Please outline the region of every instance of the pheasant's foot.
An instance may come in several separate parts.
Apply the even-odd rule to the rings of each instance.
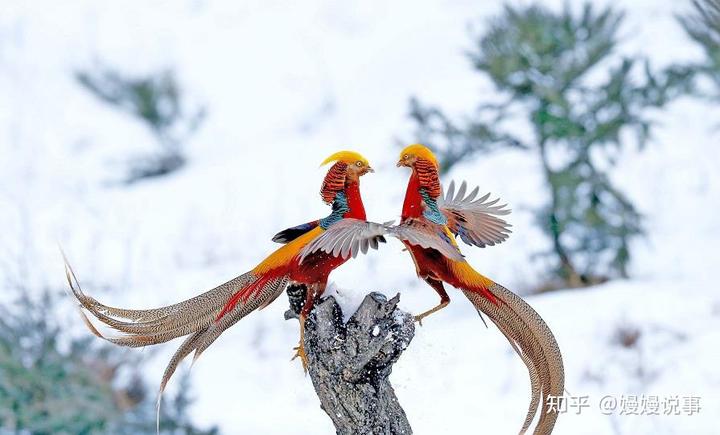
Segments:
[[[449,301],[446,301],[442,302],[433,308],[422,313],[414,317],[415,321],[419,323],[420,326],[422,326],[422,320],[432,314],[440,310],[445,307],[449,304]]]
[[[302,340],[301,340],[298,346],[293,348],[294,352],[295,350],[295,354],[292,358],[291,361],[292,361],[299,357],[301,360],[304,372],[307,374],[308,370],[308,359],[304,347]]]

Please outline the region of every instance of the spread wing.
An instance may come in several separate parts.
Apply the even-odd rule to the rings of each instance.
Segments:
[[[399,225],[390,228],[390,234],[407,243],[429,249],[434,249],[438,251],[447,258],[457,261],[464,261],[464,257],[444,225],[436,224],[425,219],[416,219],[412,218],[404,221]]]
[[[300,262],[302,263],[306,256],[314,252],[319,251],[329,253],[336,257],[348,258],[351,256],[356,257],[360,251],[364,254],[368,252],[369,248],[378,249],[379,243],[386,243],[384,236],[387,232],[386,224],[382,224],[349,218],[345,218],[333,224],[319,236],[304,247],[300,254]]]
[[[457,261],[463,261],[464,259],[457,246],[453,244],[449,234],[444,232],[444,226],[433,224],[424,220],[410,219],[395,227],[390,221],[383,224],[354,219],[344,219],[329,228],[321,235],[307,245],[301,252],[301,261],[312,252],[321,251],[344,258],[355,257],[361,252],[364,254],[368,252],[369,248],[377,249],[379,244],[385,242],[384,235],[391,235],[410,244],[437,250],[447,257]]]
[[[511,232],[509,223],[498,217],[510,214],[511,210],[506,208],[508,204],[494,205],[499,202],[499,198],[489,201],[490,193],[476,199],[480,187],[475,187],[466,197],[467,183],[463,180],[456,194],[454,181],[451,182],[445,196],[438,199],[438,205],[441,211],[448,219],[447,227],[456,235],[460,237],[466,244],[480,247],[493,246],[507,240]]]

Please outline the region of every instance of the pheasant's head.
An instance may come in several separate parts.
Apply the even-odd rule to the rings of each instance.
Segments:
[[[404,166],[412,168],[413,174],[419,182],[419,186],[427,192],[431,197],[436,198],[440,196],[442,191],[439,180],[439,166],[436,158],[430,149],[420,144],[414,144],[408,146],[402,150],[397,166]]]
[[[403,166],[415,169],[419,163],[424,165],[431,164],[437,171],[438,167],[438,163],[436,158],[430,149],[420,144],[413,144],[406,147],[401,151],[397,166],[399,167]]]
[[[321,166],[330,163],[334,162],[324,179],[321,189],[321,195],[324,201],[329,204],[333,202],[336,193],[345,189],[345,186],[352,182],[357,183],[361,176],[374,171],[370,166],[367,160],[363,156],[356,152],[350,151],[341,151],[333,154],[323,161]]]
[[[357,181],[361,176],[374,171],[369,164],[368,160],[359,153],[352,151],[339,151],[330,156],[322,162],[321,166],[332,162],[336,162],[330,170],[341,168],[346,181]]]

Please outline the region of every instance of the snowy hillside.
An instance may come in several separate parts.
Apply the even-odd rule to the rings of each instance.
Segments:
[[[467,112],[480,95],[491,95],[492,87],[472,73],[463,52],[469,45],[467,23],[497,12],[501,3],[460,0],[417,2],[246,1],[104,2],[85,0],[61,5],[52,1],[9,1],[0,6],[0,236],[0,279],[26,281],[31,288],[61,288],[66,284],[56,243],[61,242],[86,291],[113,305],[154,306],[182,300],[250,269],[276,246],[269,240],[277,231],[328,214],[317,193],[324,171],[317,166],[329,154],[344,147],[361,151],[378,171],[361,180],[369,220],[382,221],[398,217],[408,172],[395,168],[398,138],[412,138],[407,116],[408,98],[415,94],[453,113]],[[720,154],[718,150],[720,109],[684,98],[656,117],[655,137],[646,152],[630,152],[613,175],[646,217],[648,237],[637,243],[631,278],[586,290],[564,291],[528,298],[555,333],[565,358],[568,393],[589,398],[591,408],[559,417],[556,434],[712,434],[720,407],[720,296],[714,275],[720,262]],[[526,369],[494,326],[487,330],[461,293],[453,291],[451,306],[426,320],[390,377],[416,433],[517,433],[530,396]],[[197,421],[220,424],[224,433],[303,434],[332,433],[332,428],[298,362],[289,363],[298,333],[297,323],[282,321],[283,298],[229,330],[193,368]],[[97,60],[140,73],[175,66],[185,90],[208,107],[208,119],[188,145],[188,167],[168,177],[127,186],[119,184],[127,158],[153,150],[153,137],[138,122],[100,103],[77,84],[72,72]],[[508,242],[486,250],[466,250],[469,261],[486,275],[522,293],[537,283],[543,267],[534,256],[548,243],[533,223],[532,210],[542,199],[539,171],[532,157],[505,151],[460,166],[450,175],[493,192],[512,206],[513,234]],[[415,313],[436,304],[436,293],[416,279],[411,259],[394,240],[378,252],[348,263],[331,275],[343,300],[357,300],[368,291],[401,292],[401,307]],[[627,1],[623,51],[648,54],[658,66],[698,55],[671,16],[683,8],[671,2]],[[698,415],[603,415],[597,405],[604,395],[701,396]],[[153,357],[151,379],[156,379],[177,344],[171,342]],[[67,313],[79,334],[87,334],[73,312]]]

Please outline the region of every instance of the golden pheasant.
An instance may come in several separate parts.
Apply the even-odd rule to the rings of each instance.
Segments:
[[[498,200],[488,201],[489,194],[476,200],[477,188],[466,196],[466,183],[462,184],[456,195],[452,183],[446,196],[442,196],[437,160],[429,148],[416,144],[404,148],[397,165],[412,169],[403,206],[400,225],[395,226],[347,218],[304,247],[300,258],[319,252],[337,255],[343,258],[357,254],[357,245],[385,234],[393,235],[403,242],[414,261],[418,276],[429,284],[440,296],[440,304],[416,317],[418,321],[447,305],[450,299],[442,283],[447,283],[461,290],[479,312],[486,314],[498,327],[527,367],[529,373],[532,393],[529,408],[520,433],[525,433],[530,426],[539,406],[546,403],[548,396],[562,396],[564,391],[564,373],[562,357],[557,343],[551,331],[536,311],[517,295],[479,273],[466,262],[454,238],[459,238],[468,244],[482,247],[502,242],[508,237],[509,225],[497,216],[510,213],[503,205],[497,206]],[[551,433],[557,418],[556,409],[541,412],[534,431],[536,435]]]
[[[152,309],[125,309],[108,306],[83,293],[72,270],[66,260],[66,273],[72,292],[80,306],[80,311],[86,324],[95,335],[118,345],[136,347],[159,344],[183,336],[188,336],[172,357],[164,373],[160,387],[160,396],[178,365],[185,357],[194,351],[194,361],[228,328],[256,309],[261,309],[273,302],[291,282],[307,286],[306,298],[300,314],[300,341],[295,354],[302,359],[304,369],[307,369],[303,343],[305,321],[316,299],[324,292],[330,272],[345,262],[347,258],[340,258],[320,252],[306,257],[300,265],[300,252],[307,244],[344,219],[364,220],[366,215],[360,193],[359,181],[361,176],[373,171],[366,159],[356,152],[342,151],[329,156],[321,165],[334,162],[323,181],[320,191],[323,201],[332,205],[332,213],[325,218],[291,228],[277,234],[272,240],[285,243],[250,271],[193,298],[168,306]],[[115,337],[106,337],[90,322],[83,310],[122,335]],[[377,248],[378,242],[384,242],[383,236],[365,240],[362,249]]]

